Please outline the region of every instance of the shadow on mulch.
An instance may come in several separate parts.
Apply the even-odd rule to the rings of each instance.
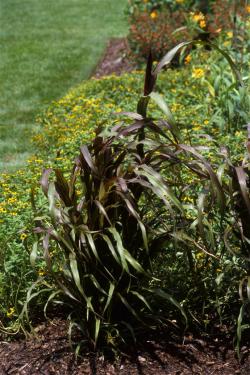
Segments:
[[[174,337],[167,332],[162,331],[151,335],[142,341],[135,347],[130,347],[128,352],[112,363],[104,360],[103,355],[85,351],[83,355],[76,360],[68,342],[67,331],[68,325],[67,321],[58,319],[46,322],[36,328],[37,337],[13,342],[0,342],[0,374],[41,375],[55,374],[66,375],[86,374],[93,375],[186,375],[192,374],[229,375],[237,374],[250,375],[250,351],[245,348],[245,358],[242,364],[237,361],[231,341],[226,342],[224,337],[214,337],[213,339],[197,338],[190,336],[186,337],[184,344],[178,337]]]

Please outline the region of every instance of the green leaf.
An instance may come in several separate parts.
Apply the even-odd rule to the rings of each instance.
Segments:
[[[37,241],[35,242],[34,243],[32,247],[32,250],[30,254],[30,262],[32,267],[35,267],[36,260],[37,258],[38,242]]]
[[[219,201],[221,212],[224,212],[225,206],[225,195],[223,189],[217,176],[214,172],[210,164],[204,159],[202,155],[201,155],[192,147],[187,145],[181,144],[180,143],[179,147],[195,156],[198,160],[200,160],[202,164],[202,166],[204,166],[208,172],[210,176],[210,178],[213,184],[212,185],[217,193],[217,196]]]
[[[169,209],[169,204],[167,200],[167,198],[182,212],[183,212],[183,208],[180,202],[175,196],[167,185],[163,179],[161,175],[152,168],[144,164],[141,165],[141,166],[136,169],[135,168],[135,173],[141,176],[142,175],[146,177],[150,183],[153,188],[152,190],[158,195],[160,199],[162,199]]]
[[[164,113],[168,122],[173,128],[174,131],[178,130],[175,128],[176,124],[175,120],[167,104],[163,98],[159,93],[155,92],[151,92],[150,96],[153,100],[159,107]]]
[[[182,42],[170,50],[160,61],[157,65],[153,72],[154,75],[157,75],[162,69],[164,67],[169,65],[175,56],[179,51],[181,49],[186,46],[191,44],[195,42],[193,41],[189,41],[185,42]]]
[[[130,293],[134,295],[145,304],[145,305],[152,313],[152,309],[147,301],[143,295],[136,291],[132,291],[131,289]]]
[[[144,324],[144,323],[141,319],[137,313],[137,312],[128,302],[125,298],[126,297],[124,297],[118,292],[117,294],[118,296],[122,302],[131,313],[136,319]]]
[[[77,287],[77,288],[82,295],[82,296],[86,297],[81,284],[80,276],[78,270],[77,260],[76,259],[75,254],[71,253],[69,255],[70,266],[73,277],[74,280]]]
[[[181,313],[185,319],[186,323],[186,325],[188,321],[187,316],[183,308],[179,303],[179,302],[175,300],[172,296],[161,289],[157,288],[159,289],[152,289],[151,292],[161,298],[168,301],[179,309]]]
[[[128,266],[126,260],[125,254],[125,250],[122,243],[122,239],[121,239],[120,235],[115,228],[116,227],[111,227],[107,229],[113,236],[116,242],[117,248],[118,253],[120,257],[122,268],[128,273],[129,273]]]
[[[109,306],[111,302],[114,292],[115,288],[115,284],[114,284],[110,282],[109,290],[108,293],[108,297],[103,311],[103,315]]]
[[[106,235],[102,233],[99,235],[104,239],[108,246],[108,247],[111,252],[111,253],[118,264],[121,265],[120,259],[118,257],[114,247],[109,237]]]
[[[99,318],[95,318],[95,344],[94,348],[96,347],[99,335],[100,327],[101,320]]]

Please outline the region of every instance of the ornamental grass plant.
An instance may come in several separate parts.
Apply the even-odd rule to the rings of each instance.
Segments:
[[[137,103],[137,112],[118,112],[119,118],[127,117],[127,120],[115,120],[115,125],[106,130],[103,126],[95,127],[95,136],[91,143],[81,147],[69,178],[65,178],[63,171],[58,168],[45,169],[41,181],[42,189],[48,200],[48,212],[35,218],[37,240],[30,255],[33,266],[38,262],[44,262],[45,272],[31,288],[21,316],[24,321],[28,316],[28,304],[38,295],[44,293],[49,294],[45,307],[54,300],[66,306],[69,312],[70,332],[75,328],[81,331],[83,337],[93,349],[109,347],[115,349],[130,336],[135,340],[138,332],[150,329],[160,329],[177,320],[179,327],[184,327],[191,318],[200,324],[211,325],[213,319],[230,320],[234,313],[228,315],[232,306],[232,294],[221,300],[224,289],[221,284],[231,280],[231,285],[237,282],[235,270],[230,269],[233,261],[242,277],[240,294],[246,312],[246,287],[249,271],[248,260],[249,256],[247,224],[248,216],[248,192],[245,160],[241,166],[234,166],[225,148],[218,149],[224,161],[218,165],[207,160],[199,151],[200,146],[194,146],[184,138],[167,104],[155,90],[158,75],[164,67],[168,67],[178,51],[193,42],[186,42],[174,47],[154,68],[151,54],[148,59],[145,77],[144,93]],[[148,108],[150,99],[165,113],[165,119],[158,119],[149,115]],[[239,73],[230,56],[216,47],[228,61],[240,86],[243,84]],[[238,328],[238,340],[246,326],[241,324],[244,316],[241,310]],[[227,259],[226,250],[235,255],[231,262]],[[202,321],[197,317],[198,313],[207,317]],[[181,287],[184,275],[186,280],[186,286]],[[241,235],[243,241],[241,245],[237,238]],[[166,263],[172,258],[175,263]],[[224,272],[230,263],[229,272]],[[190,270],[187,277],[184,269]],[[209,278],[215,274],[215,281]],[[229,237],[233,247],[229,246]],[[33,292],[35,286],[39,292]],[[159,265],[164,260],[164,266]]]
[[[192,51],[190,60],[180,69],[162,71],[184,44],[167,54],[156,67],[149,59],[143,95],[137,104],[137,98],[141,96],[142,71],[120,77],[107,77],[100,80],[91,80],[70,91],[68,95],[53,104],[41,120],[43,132],[34,138],[39,152],[29,160],[29,168],[19,171],[16,176],[1,175],[1,232],[2,236],[1,299],[1,320],[6,323],[14,322],[26,324],[27,313],[32,324],[37,309],[47,309],[52,305],[61,306],[71,322],[70,330],[79,329],[92,348],[103,347],[116,348],[120,343],[150,328],[160,329],[164,326],[185,328],[187,320],[190,328],[209,332],[217,327],[234,327],[238,316],[238,339],[247,327],[249,317],[248,290],[249,262],[247,226],[249,189],[248,176],[248,152],[245,148],[244,126],[247,114],[238,117],[237,126],[226,131],[218,117],[225,118],[225,111],[212,117],[220,107],[216,99],[220,97],[219,83],[214,95],[216,71],[210,62],[215,61],[225,71],[229,82],[219,81],[229,90],[233,82],[235,91],[246,85],[246,79],[242,81],[234,63],[229,59],[235,75],[228,73],[229,64],[223,64],[214,51]],[[42,192],[39,183],[42,168],[45,169],[42,180]],[[167,104],[155,90],[161,92],[167,100]],[[235,113],[244,107],[236,105]],[[120,112],[119,116],[113,116],[111,112]]]

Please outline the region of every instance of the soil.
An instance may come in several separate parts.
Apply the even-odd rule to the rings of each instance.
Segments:
[[[118,360],[112,362],[105,360],[102,354],[96,354],[86,351],[76,359],[74,354],[70,347],[67,334],[68,326],[67,321],[60,319],[55,319],[38,325],[35,330],[37,335],[29,339],[21,339],[8,342],[6,337],[0,337],[0,375],[57,375],[82,375],[86,374],[93,375],[185,375],[193,374],[202,375],[232,375],[236,374],[245,375],[250,375],[250,351],[249,346],[242,347],[242,359],[240,363],[236,357],[231,336],[216,334],[206,337],[198,337],[190,335],[183,337],[174,337],[166,332],[159,332],[155,335],[146,337],[135,347],[130,347],[126,354],[120,355]],[[128,57],[129,48],[125,39],[112,39],[109,43],[102,59],[97,66],[93,74],[97,78],[111,74],[119,74],[133,70],[135,66]]]

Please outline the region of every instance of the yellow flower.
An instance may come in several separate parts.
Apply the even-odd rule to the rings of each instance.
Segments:
[[[22,241],[26,239],[27,238],[27,234],[26,233],[22,233],[20,236],[20,238]]]
[[[12,307],[8,309],[10,310],[7,311],[7,314],[6,314],[8,318],[10,318],[14,315],[15,311],[15,309],[16,308]]]
[[[184,2],[184,0],[176,0],[176,3],[180,4]]]
[[[192,58],[190,54],[188,54],[185,58],[185,64],[191,63],[190,62]]]
[[[233,33],[234,32],[231,31],[227,32],[227,34],[228,38],[232,38],[233,37]]]
[[[39,270],[38,273],[39,276],[44,276],[45,272],[44,270]]]
[[[156,11],[152,11],[150,14],[150,16],[152,19],[156,19],[158,16],[158,15]]]
[[[195,254],[195,257],[197,260],[202,259],[207,255],[205,253],[201,251],[202,252],[199,252]]]
[[[205,20],[205,15],[204,17],[203,13],[199,12],[200,13],[191,13],[192,17],[193,20],[198,23],[200,21]]]
[[[206,26],[206,21],[204,20],[200,20],[199,24],[201,28],[205,28]]]
[[[192,72],[192,77],[195,78],[202,78],[204,75],[205,74],[203,69],[201,68],[194,68]]]
[[[249,13],[250,13],[250,5],[247,5],[246,8],[246,12]]]
[[[204,124],[206,125],[209,124],[209,120],[204,120]]]

